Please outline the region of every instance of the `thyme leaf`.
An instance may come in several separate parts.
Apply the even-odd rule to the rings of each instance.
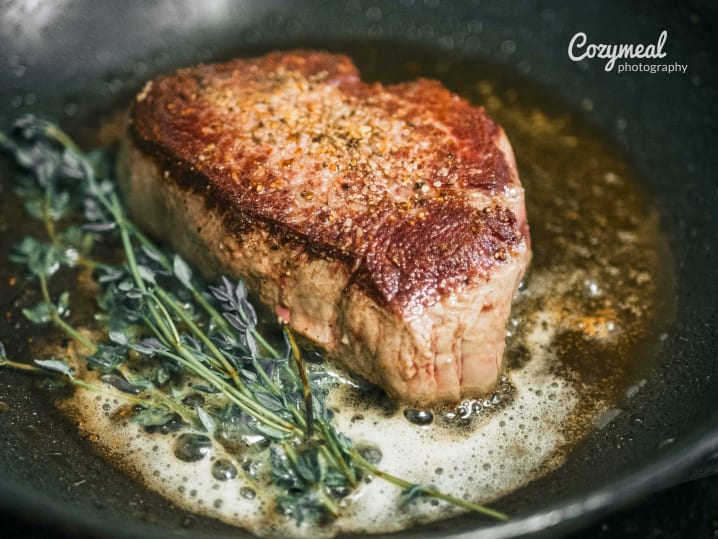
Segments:
[[[66,361],[61,360],[52,358],[42,360],[36,359],[35,358],[34,363],[39,367],[46,370],[64,375],[72,379],[73,375],[72,368],[68,365]]]

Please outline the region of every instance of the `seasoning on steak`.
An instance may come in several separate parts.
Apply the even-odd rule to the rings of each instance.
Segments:
[[[120,180],[134,219],[149,232],[165,240],[209,277],[224,273],[245,279],[249,287],[296,331],[314,341],[348,369],[383,387],[391,396],[418,407],[451,402],[489,392],[501,374],[506,324],[513,295],[531,257],[523,194],[509,141],[500,127],[479,109],[432,80],[422,79],[390,86],[364,83],[348,57],[320,52],[293,51],[191,68],[149,82],[134,101],[119,161]]]

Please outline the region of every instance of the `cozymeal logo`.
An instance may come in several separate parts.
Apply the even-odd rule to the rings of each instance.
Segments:
[[[605,59],[604,71],[611,72],[617,65],[617,73],[630,72],[669,73],[678,72],[685,74],[687,70],[688,64],[653,62],[649,63],[630,61],[635,59],[648,60],[662,60],[667,57],[666,46],[668,38],[668,32],[663,30],[655,43],[646,44],[624,43],[607,44],[590,42],[586,33],[578,32],[573,36],[568,45],[568,55],[571,60],[577,62],[587,59]]]

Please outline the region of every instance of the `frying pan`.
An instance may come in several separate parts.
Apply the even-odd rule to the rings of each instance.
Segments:
[[[160,1],[138,3],[61,0],[54,2],[3,2],[0,19],[0,120],[3,125],[25,110],[48,114],[70,127],[92,121],[98,108],[123,100],[149,76],[178,66],[250,52],[301,45],[340,49],[342,43],[379,43],[378,50],[392,50],[392,44],[415,47],[435,55],[480,57],[489,65],[504,66],[521,80],[533,80],[574,111],[589,98],[594,108],[581,114],[628,154],[661,218],[661,226],[668,238],[676,284],[666,293],[675,299],[675,315],[661,342],[651,344],[652,367],[638,396],[619,404],[623,411],[606,428],[593,432],[571,452],[564,466],[497,502],[513,518],[503,525],[464,516],[397,535],[409,537],[520,536],[558,535],[577,528],[640,497],[684,478],[718,449],[718,288],[716,284],[718,261],[718,160],[712,146],[718,117],[718,68],[708,52],[716,49],[718,13],[714,6],[677,2],[627,3],[618,0],[576,4],[528,0],[520,3],[432,0],[262,1]],[[107,537],[239,537],[240,530],[181,511],[104,462],[68,421],[55,411],[28,377],[5,371],[0,378],[0,400],[11,406],[0,414],[0,507],[46,522],[71,534]],[[579,30],[603,43],[654,43],[661,30],[668,30],[667,61],[688,64],[687,74],[606,73],[601,61],[572,62],[567,55],[567,44]],[[0,340],[20,354],[29,353],[26,329],[20,340],[15,317],[0,325]],[[22,212],[5,209],[0,225],[4,234]],[[0,294],[21,303],[22,291],[3,282]]]

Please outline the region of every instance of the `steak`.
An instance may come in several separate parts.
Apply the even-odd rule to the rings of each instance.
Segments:
[[[511,148],[504,132],[484,111],[445,89],[439,82],[423,79],[388,86],[364,82],[347,56],[299,50],[185,69],[149,82],[134,100],[118,163],[120,182],[134,220],[152,234],[165,240],[210,279],[222,273],[244,279],[251,290],[297,332],[318,345],[349,370],[384,388],[391,396],[415,407],[449,403],[488,393],[500,377],[510,303],[531,257],[523,194]]]

